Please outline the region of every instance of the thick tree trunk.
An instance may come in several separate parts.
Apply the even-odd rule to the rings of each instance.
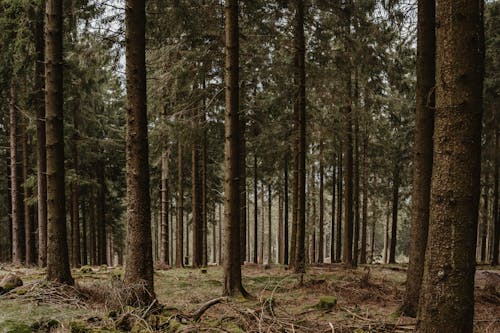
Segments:
[[[417,63],[417,76],[415,142],[413,156],[413,181],[412,204],[412,217],[410,235],[410,242],[409,261],[405,296],[402,310],[406,315],[416,316],[421,285],[428,234],[430,192],[432,169],[434,114],[434,96],[433,92],[435,84],[435,0],[418,0]]]
[[[480,241],[480,249],[479,254],[480,258],[480,262],[485,263],[486,261],[486,249],[488,225],[489,219],[488,220],[489,213],[489,209],[488,205],[489,199],[489,171],[487,168],[484,177],[484,183],[485,185],[483,189],[483,204],[482,221],[480,231],[481,240]]]
[[[298,174],[297,199],[298,203],[297,208],[297,239],[294,269],[295,273],[305,273],[305,250],[306,216],[306,120],[306,97],[305,54],[304,16],[305,18],[304,0],[295,0],[296,5],[294,38],[295,58],[295,67],[294,80],[297,91],[297,99],[295,107],[298,109],[298,127],[297,131],[298,139]]]
[[[227,0],[225,4],[225,97],[226,101],[225,116],[225,182],[224,186],[225,206],[225,220],[224,261],[223,294],[230,296],[240,293],[245,296],[247,294],[242,285],[240,243],[241,228],[240,223],[240,178],[241,152],[239,114],[239,41],[238,14],[238,0]]]
[[[483,69],[484,70],[483,20],[483,1],[461,1],[443,0],[437,2],[436,13],[436,21],[440,23],[436,28],[436,102],[434,128],[434,145],[428,241],[420,299],[416,332],[420,333],[449,332],[469,333],[473,331],[475,256],[480,184]]]
[[[130,284],[143,283],[148,291],[141,295],[141,301],[147,302],[154,298],[153,264],[152,255],[151,218],[149,182],[148,139],[147,118],[145,44],[145,35],[146,21],[145,2],[141,0],[127,0],[125,6],[126,44],[126,56],[127,120],[128,126],[126,142],[127,196],[127,262],[125,272],[125,282]]]
[[[176,254],[175,267],[184,267],[183,260],[184,253],[183,248],[184,241],[183,243],[184,234],[183,217],[184,209],[183,204],[184,200],[183,187],[183,147],[181,142],[179,138],[178,145],[178,155],[177,159],[178,165],[178,187],[177,210],[176,237]]]
[[[45,87],[44,78],[44,54],[45,50],[44,43],[44,15],[45,1],[41,1],[40,5],[35,8],[35,49],[36,53],[35,76],[35,95],[36,101],[35,105],[36,109],[37,162],[37,207],[38,229],[38,266],[45,267],[47,263],[47,190],[46,167],[46,144],[45,121],[45,95],[44,91]]]
[[[47,165],[47,204],[48,239],[47,250],[47,280],[71,284],[73,281],[70,270],[67,241],[65,195],[64,141],[63,108],[63,0],[47,0],[46,5],[45,34],[45,84],[46,134],[47,149],[46,153]]]

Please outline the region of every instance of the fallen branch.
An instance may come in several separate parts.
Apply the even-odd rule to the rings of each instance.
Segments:
[[[202,305],[198,310],[193,313],[191,317],[192,317],[193,321],[197,322],[208,309],[213,306],[227,300],[227,297],[221,297],[209,301]]]

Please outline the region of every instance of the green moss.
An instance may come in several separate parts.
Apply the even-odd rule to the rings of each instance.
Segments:
[[[87,333],[92,331],[88,328],[87,328],[85,324],[81,322],[71,322],[70,325],[70,332],[73,333]]]
[[[11,320],[8,320],[0,322],[0,332],[3,333],[28,333],[32,332],[32,328],[29,326],[23,323],[16,322]]]
[[[320,299],[317,305],[316,304],[316,308],[323,310],[332,310],[335,306],[337,302],[337,298],[336,298],[332,296],[323,296],[325,297],[320,297]]]

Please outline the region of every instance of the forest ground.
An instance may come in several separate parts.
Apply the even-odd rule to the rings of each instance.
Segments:
[[[0,277],[11,272],[23,278],[24,285],[0,297],[0,332],[119,332],[123,331],[146,332],[162,331],[167,332],[350,332],[412,332],[416,319],[401,316],[398,312],[402,300],[406,270],[404,266],[371,265],[352,270],[343,269],[340,265],[327,265],[310,266],[300,285],[297,276],[279,266],[265,267],[246,264],[243,269],[245,287],[253,295],[253,299],[220,299],[222,268],[215,266],[208,267],[206,273],[198,269],[156,269],[155,274],[155,288],[159,302],[164,305],[161,309],[155,304],[138,309],[123,305],[123,286],[119,281],[123,274],[123,268],[99,267],[72,270],[77,283],[76,288],[51,285],[43,281],[44,271],[39,269],[15,268],[11,266],[0,267]],[[500,333],[500,268],[479,267],[476,274],[475,317],[475,332],[488,333]],[[193,315],[204,305],[208,305],[200,320],[196,320]],[[209,306],[206,302],[214,299],[221,303]]]

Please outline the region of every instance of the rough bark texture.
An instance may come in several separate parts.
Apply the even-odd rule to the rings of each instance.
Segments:
[[[435,0],[418,0],[417,63],[417,75],[415,141],[413,155],[413,181],[412,204],[412,217],[410,235],[410,243],[409,262],[405,297],[402,309],[405,314],[412,316],[416,316],[423,271],[428,232],[430,189],[432,170],[432,157],[433,145],[432,140],[434,125],[434,101],[433,92],[435,81]]]
[[[500,234],[500,226],[499,203],[499,159],[500,161],[499,152],[500,154],[499,145],[500,135],[498,129],[498,115],[495,115],[494,128],[494,135],[495,139],[494,150],[494,172],[493,185],[494,189],[493,194],[493,225],[492,232],[493,230],[491,250],[492,251],[491,258],[492,258],[491,263],[492,266],[497,266],[499,263],[499,256]]]
[[[46,167],[46,145],[45,122],[45,95],[44,91],[45,87],[44,78],[44,54],[45,50],[44,43],[44,15],[45,1],[41,1],[41,5],[35,9],[35,15],[36,19],[35,26],[35,49],[36,53],[35,76],[35,95],[36,101],[35,105],[36,111],[37,161],[37,207],[38,229],[38,266],[45,267],[47,263],[47,190]]]
[[[239,40],[238,17],[238,0],[226,0],[225,5],[225,100],[226,104],[225,113],[225,181],[224,186],[225,208],[224,228],[225,232],[224,247],[224,261],[223,294],[229,296],[240,294],[247,295],[242,285],[240,245],[240,181],[240,146],[239,103]]]
[[[460,333],[469,333],[473,331],[475,255],[480,182],[480,167],[483,71],[482,44],[482,1],[472,0],[439,0],[436,9],[437,30],[436,39],[436,98],[433,167],[431,189],[429,232],[416,332],[423,333],[453,332]]]
[[[127,0],[125,6],[126,42],[126,77],[127,99],[127,136],[126,140],[127,198],[127,262],[125,272],[125,282],[132,284],[142,283],[148,291],[141,296],[142,301],[150,301],[154,296],[150,202],[147,119],[146,80],[145,45],[145,33],[146,23],[145,2],[141,0]]]
[[[305,273],[305,249],[306,215],[306,134],[306,103],[305,50],[304,19],[305,13],[304,4],[304,0],[295,0],[295,29],[294,33],[295,63],[295,69],[294,78],[296,89],[296,104],[295,106],[298,110],[298,128],[297,132],[298,138],[298,179],[297,192],[297,237],[294,269],[295,273]]]
[[[361,242],[360,255],[359,260],[360,264],[366,264],[367,262],[366,256],[367,238],[367,229],[368,207],[368,170],[367,159],[368,139],[367,126],[365,123],[365,130],[363,138],[362,161],[362,170],[363,174],[362,179],[363,188],[362,195],[362,211]]]
[[[46,127],[46,141],[47,149],[46,153],[47,165],[47,217],[48,231],[47,254],[47,277],[49,281],[55,281],[72,284],[73,280],[70,271],[67,240],[65,198],[64,138],[63,111],[63,0],[47,0],[46,5],[45,34],[45,91]]]

